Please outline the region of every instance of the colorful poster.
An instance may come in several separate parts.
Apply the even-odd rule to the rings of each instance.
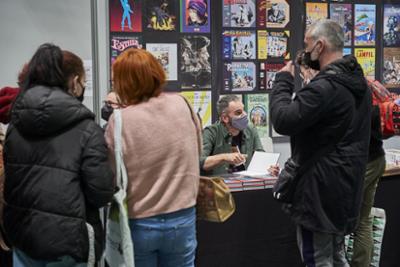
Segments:
[[[211,91],[185,91],[180,93],[189,101],[189,102],[192,106],[195,112],[201,120],[201,121],[203,128],[208,126],[212,124],[212,95]]]
[[[258,59],[263,60],[267,59],[267,31],[265,30],[261,30],[257,31],[258,49]]]
[[[342,26],[345,38],[344,43],[345,46],[351,46],[352,40],[353,19],[352,18],[352,5],[350,4],[330,4],[330,19],[331,19],[337,22]]]
[[[223,55],[224,59],[256,59],[256,46],[255,44],[256,40],[255,31],[232,30],[230,31],[223,31]]]
[[[328,17],[328,4],[326,3],[321,3],[307,2],[306,5],[306,29],[313,23],[321,19],[329,18]]]
[[[343,48],[343,56],[350,55],[352,54],[352,48]]]
[[[112,36],[111,39],[111,45],[110,43],[111,51],[110,50],[111,65],[112,65],[117,57],[119,55],[124,51],[129,48],[143,48],[142,36]]]
[[[290,20],[290,8],[288,3],[284,0],[267,0],[266,11],[267,27],[272,28],[282,28],[286,27]]]
[[[255,9],[255,0],[223,0],[223,14],[222,18],[224,27],[255,27],[255,19],[256,21],[255,14],[256,14]]]
[[[211,55],[210,39],[208,36],[200,35],[186,35],[181,37],[180,42],[180,77],[182,89],[190,89],[203,88],[201,89],[211,88],[211,62],[210,53]]]
[[[145,16],[145,20],[146,28],[151,30],[160,31],[175,31],[177,27],[176,22],[177,24],[178,5],[178,1],[174,0],[145,0],[146,10]]]
[[[206,33],[210,32],[210,0],[181,0],[181,31],[184,32]]]
[[[229,90],[234,91],[253,91],[256,86],[256,70],[254,62],[232,62],[230,63],[224,63],[224,90],[229,91]]]
[[[265,94],[245,94],[245,109],[249,117],[249,121],[257,130],[259,137],[262,138],[268,137],[269,133],[269,98],[268,94],[264,93]]]
[[[363,45],[373,46],[375,45],[376,29],[376,5],[355,4],[355,8],[354,39],[354,45],[357,46],[365,46]]]
[[[383,75],[383,83],[386,87],[391,88],[400,88],[400,48],[384,48],[384,54]]]
[[[109,9],[110,31],[113,32],[142,32],[142,14],[141,5],[142,5],[140,0],[109,0]]]
[[[147,43],[146,46],[146,50],[153,54],[160,63],[164,70],[166,74],[168,82],[169,81],[175,81],[178,79],[177,74],[177,44],[169,43]]]
[[[358,62],[361,66],[363,70],[364,74],[365,77],[375,79],[375,48],[356,48],[355,51],[355,58],[356,56]]]
[[[289,44],[289,40],[290,32],[288,31],[268,31],[267,34],[267,55],[268,57],[275,58],[290,59]]]
[[[266,64],[266,89],[268,90],[272,89],[275,78],[277,72],[285,66],[285,64],[283,63],[274,63],[276,64],[268,63],[270,64]]]
[[[387,46],[400,46],[400,4],[385,4],[384,7],[384,14],[383,31],[383,35],[384,45]]]

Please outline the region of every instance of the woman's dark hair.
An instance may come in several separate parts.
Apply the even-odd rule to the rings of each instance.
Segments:
[[[62,66],[63,64],[63,54],[61,49],[57,46],[49,43],[45,43],[40,46],[31,59],[28,64],[26,72],[24,81],[22,86],[24,90],[31,88],[36,85],[42,85],[52,87],[59,87],[66,90],[66,80],[63,74]]]

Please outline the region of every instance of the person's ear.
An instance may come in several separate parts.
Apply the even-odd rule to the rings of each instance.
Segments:
[[[74,75],[73,81],[73,85],[72,83],[73,89],[72,87],[72,92],[74,96],[78,96],[81,95],[81,91],[82,89],[80,85],[79,84],[79,77],[77,74],[75,77]]]
[[[221,116],[221,121],[226,124],[229,123],[229,116],[226,115],[228,114],[223,113]]]

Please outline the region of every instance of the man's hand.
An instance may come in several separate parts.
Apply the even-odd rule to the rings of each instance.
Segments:
[[[225,162],[229,163],[230,164],[236,165],[240,165],[244,163],[245,163],[247,156],[246,154],[236,153],[226,153],[225,156]]]
[[[292,62],[293,61],[288,61],[290,62],[286,63],[286,65],[280,70],[277,72],[289,72],[293,77],[294,75],[294,66]]]
[[[277,165],[272,165],[268,168],[268,172],[273,176],[276,177],[279,175],[280,169],[279,164],[275,164]]]

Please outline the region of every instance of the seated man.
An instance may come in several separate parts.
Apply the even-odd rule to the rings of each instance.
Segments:
[[[248,118],[243,104],[237,96],[233,95],[226,95],[219,100],[217,104],[217,110],[219,117],[219,121],[205,128],[203,134],[203,149],[200,161],[201,173],[208,176],[225,174],[243,170],[247,168],[255,151],[264,151],[256,129],[252,126],[248,126]],[[272,166],[268,171],[275,176],[279,171],[278,166]]]

